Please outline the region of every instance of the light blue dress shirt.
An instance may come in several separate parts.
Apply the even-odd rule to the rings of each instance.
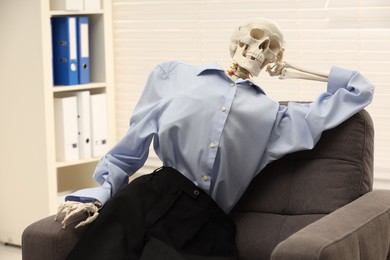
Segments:
[[[68,196],[66,200],[89,201],[96,199],[104,203],[128,183],[128,177],[142,167],[148,156],[149,148],[152,141],[156,153],[165,166],[173,167],[210,195],[225,212],[230,212],[255,176],[269,163],[288,153],[313,148],[324,130],[333,128],[369,104],[372,99],[374,88],[360,73],[335,67],[330,71],[327,92],[322,93],[313,103],[305,104],[291,102],[286,105],[281,105],[268,97],[259,85],[250,80],[239,80],[235,82],[225,74],[223,69],[217,64],[213,64],[199,67],[178,62],[167,62],[159,65],[151,72],[142,95],[130,121],[130,127],[124,137],[98,162],[94,177],[101,187],[80,190]]]

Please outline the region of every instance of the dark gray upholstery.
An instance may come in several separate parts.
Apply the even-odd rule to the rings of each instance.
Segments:
[[[316,146],[313,150],[294,153],[286,156],[266,167],[252,182],[250,186],[234,210],[232,214],[238,226],[238,241],[241,251],[242,259],[268,259],[277,244],[306,225],[343,206],[372,190],[373,164],[373,127],[371,119],[366,111],[362,111],[336,128],[325,132]],[[265,236],[258,236],[259,232]]]
[[[324,133],[319,142],[313,150],[300,152],[288,155],[269,165],[256,177],[231,214],[237,225],[237,242],[241,259],[272,259],[276,260],[311,259],[370,259],[377,260],[390,258],[388,254],[390,243],[390,191],[372,191],[373,173],[373,126],[369,114],[363,110],[339,126]],[[22,238],[23,260],[57,260],[62,259],[82,234],[82,230],[75,231],[71,227],[64,230],[50,217],[32,224],[25,231]]]
[[[358,199],[313,223],[295,233],[288,238],[277,245],[272,254],[272,260],[297,260],[322,259],[343,260],[348,259],[375,260],[386,259],[390,259],[389,251],[390,239],[390,191],[376,191],[367,193]]]
[[[75,229],[75,227],[81,220],[86,218],[85,214],[81,213],[73,219],[69,226],[65,229],[63,229],[61,224],[62,218],[57,221],[54,221],[54,216],[51,216],[38,221],[27,227],[24,231],[22,237],[22,254],[23,260],[61,260],[65,258],[81,237],[86,227]]]

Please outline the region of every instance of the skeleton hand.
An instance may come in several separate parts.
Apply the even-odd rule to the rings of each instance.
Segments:
[[[285,63],[283,62],[275,62],[275,64],[273,66],[269,65],[267,66],[266,70],[269,74],[269,75],[273,77],[274,76],[281,76],[285,70]]]
[[[64,229],[70,221],[71,223],[72,218],[78,214],[78,213],[83,212],[87,213],[88,215],[87,219],[79,223],[75,228],[86,225],[92,222],[97,218],[99,214],[98,212],[99,208],[97,207],[100,206],[93,203],[84,203],[72,201],[68,201],[61,204],[55,217],[55,221],[57,221],[58,217],[64,212],[65,213],[65,217],[61,223]]]
[[[283,62],[284,49],[282,48],[279,52],[276,57],[276,61],[275,61],[273,66],[269,65],[267,66],[266,70],[272,77],[275,76],[280,76],[283,74],[286,65],[284,61]]]

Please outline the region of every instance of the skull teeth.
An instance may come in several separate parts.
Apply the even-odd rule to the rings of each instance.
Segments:
[[[258,61],[262,58],[258,55],[252,54],[250,55],[248,55],[247,58],[253,61]]]

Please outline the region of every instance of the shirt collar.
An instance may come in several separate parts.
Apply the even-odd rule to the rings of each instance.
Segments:
[[[215,63],[212,63],[204,65],[198,67],[197,72],[197,76],[199,76],[203,74],[204,72],[209,71],[219,71],[223,73],[226,73],[224,72],[224,68],[222,68],[222,66],[217,63],[213,62]],[[241,79],[237,81],[238,83],[241,82],[247,82],[256,89],[264,94],[265,94],[264,90],[253,80],[251,79],[241,80]]]
[[[212,63],[204,65],[198,67],[197,72],[198,77],[200,75],[204,72],[210,70],[215,70],[222,71],[223,73],[224,69],[217,63]]]

